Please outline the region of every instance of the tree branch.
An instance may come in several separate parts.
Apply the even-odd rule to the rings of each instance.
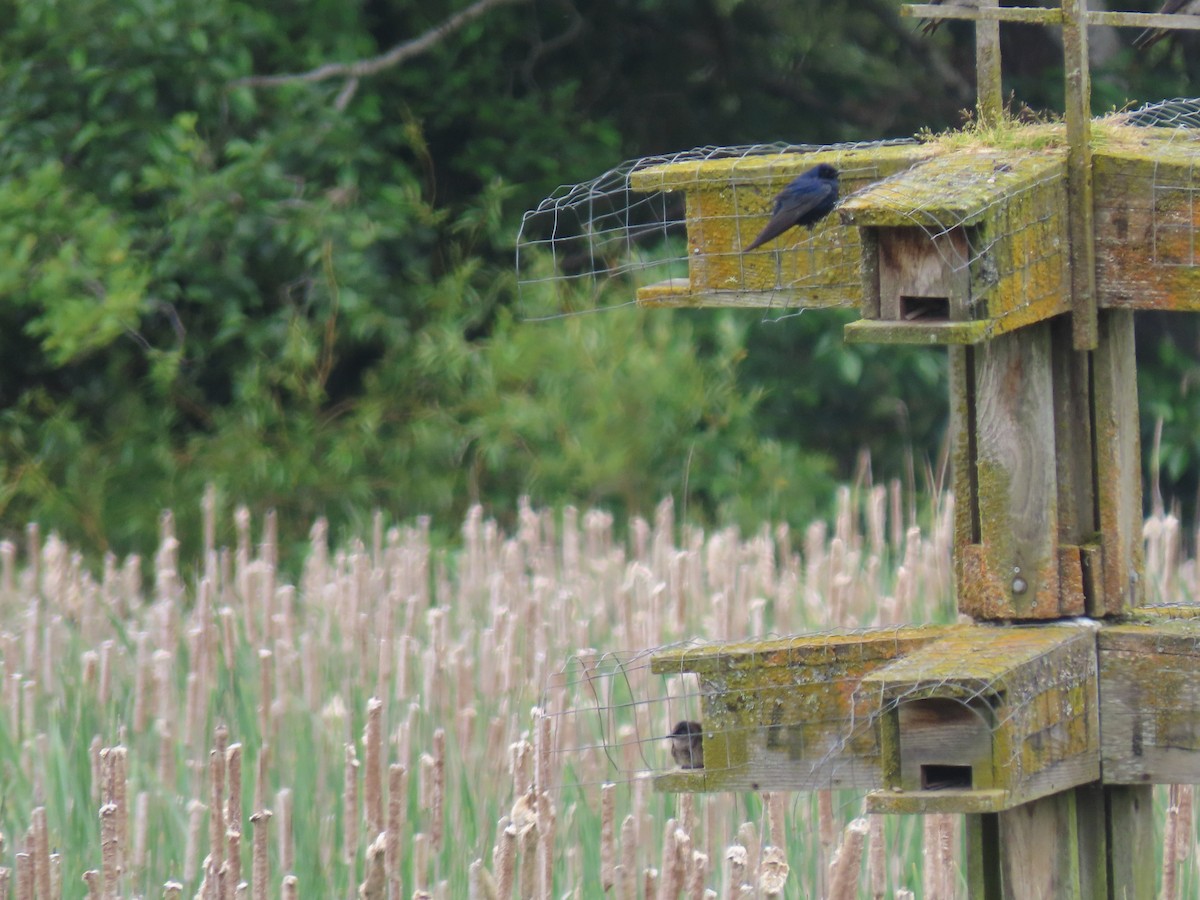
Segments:
[[[338,78],[346,78],[349,83],[346,90],[352,92],[357,79],[394,67],[432,48],[456,31],[498,6],[528,0],[478,0],[416,38],[396,45],[382,55],[349,63],[329,63],[306,72],[285,74],[248,76],[230,81],[229,87],[274,87],[288,84],[311,83]]]

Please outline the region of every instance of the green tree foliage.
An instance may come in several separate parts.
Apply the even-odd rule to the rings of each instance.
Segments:
[[[811,315],[773,324],[729,313],[620,313],[529,322],[511,275],[516,217],[559,183],[582,181],[625,157],[715,142],[864,140],[950,125],[970,97],[969,30],[950,25],[930,43],[886,0],[844,5],[804,0],[620,0],[604,4],[535,0],[502,4],[400,65],[363,78],[252,87],[244,79],[373,57],[436,26],[465,4],[451,0],[251,4],[230,0],[0,2],[0,377],[0,519],[8,530],[34,518],[97,550],[148,549],[159,508],[188,509],[210,479],[230,499],[279,509],[286,527],[326,514],[338,525],[378,505],[398,517],[427,512],[454,522],[469,501],[511,508],[519,494],[644,511],[669,492],[694,516],[807,519],[828,497],[829,478],[850,476],[856,449],[867,444],[887,475],[933,453],[944,416],[942,370],[935,355],[892,348],[841,348],[834,319]],[[1131,70],[1161,95],[1194,64],[1168,46]],[[1021,58],[1015,71],[1057,83],[1052,64]],[[631,286],[614,283],[610,303],[627,301]]]

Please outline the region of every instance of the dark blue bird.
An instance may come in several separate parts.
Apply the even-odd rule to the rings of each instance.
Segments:
[[[805,225],[811,230],[814,225],[833,210],[838,200],[838,172],[833,166],[823,163],[798,176],[776,196],[772,216],[762,231],[742,252],[749,252],[778,236],[793,226]]]

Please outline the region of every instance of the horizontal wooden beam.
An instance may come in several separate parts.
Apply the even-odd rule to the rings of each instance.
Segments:
[[[988,7],[946,6],[934,4],[906,4],[901,6],[901,16],[938,20],[947,19],[1016,22],[1038,24],[1061,24],[1062,14],[1060,9],[1009,7]]]
[[[948,6],[932,4],[906,4],[901,7],[901,16],[939,20],[995,21],[1033,24],[1062,25],[1062,13],[1060,9],[1009,7],[986,7]],[[1141,28],[1162,28],[1170,30],[1200,30],[1200,17],[1116,11],[1089,11],[1086,17],[1088,26],[1099,26]]]

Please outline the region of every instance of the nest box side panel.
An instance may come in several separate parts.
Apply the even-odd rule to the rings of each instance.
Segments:
[[[1097,152],[1094,158],[1095,185],[1097,294],[1101,307],[1190,311],[1200,310],[1200,141],[1181,139],[1176,142],[1148,139],[1140,146]]]
[[[955,405],[968,404],[968,454],[973,454],[974,474],[966,476],[966,486],[975,492],[964,500],[971,505],[969,534],[979,542],[957,546],[959,610],[981,620],[1059,618],[1057,495],[1051,358],[1048,326],[1043,323],[1001,336],[972,349],[973,374],[964,387],[974,391],[974,399],[955,399]],[[960,477],[955,484],[961,489],[964,480]]]
[[[805,227],[793,228],[751,253],[742,253],[773,213],[775,197],[792,179],[819,163],[830,163],[840,171],[840,192],[843,197],[938,152],[928,145],[903,144],[827,150],[805,153],[766,154],[668,163],[636,170],[630,174],[630,187],[637,192],[684,191],[688,240],[688,277],[639,288],[638,303],[649,306],[738,306],[800,308],[848,307],[858,305],[862,300],[861,251],[857,229],[843,227],[835,214],[818,223],[811,231]]]
[[[1153,624],[1121,625],[1102,629],[1099,639],[1100,675],[1103,735],[1102,754],[1103,778],[1106,784],[1200,783],[1200,661],[1200,621],[1176,620]]]
[[[988,279],[996,278],[995,288],[987,296],[986,308],[975,315],[1002,322],[1005,331],[1053,317],[1070,309],[1069,244],[1067,229],[1067,179],[1061,159],[1037,159],[1024,165],[1029,168],[1028,180],[997,206],[987,219],[982,242],[990,242],[990,253],[982,258],[973,275],[979,283],[978,292],[983,293]]]
[[[671,791],[748,791],[878,787],[880,782],[878,741],[866,715],[855,704],[855,691],[863,676],[947,632],[942,628],[903,628],[844,634],[806,636],[781,640],[722,644],[655,655],[651,670],[662,673],[696,672],[701,681],[704,770],[671,773],[655,778],[656,789]]]

